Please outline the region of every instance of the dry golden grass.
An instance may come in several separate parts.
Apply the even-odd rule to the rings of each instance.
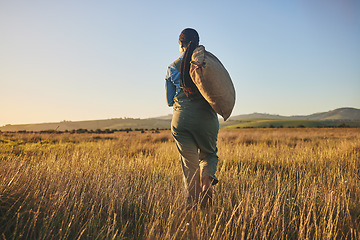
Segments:
[[[219,162],[217,175],[221,182],[215,187],[215,201],[212,210],[186,210],[179,157],[170,132],[152,133],[118,133],[106,135],[86,134],[0,134],[0,238],[5,239],[360,239],[360,129],[245,129],[239,130],[222,130],[219,135]]]

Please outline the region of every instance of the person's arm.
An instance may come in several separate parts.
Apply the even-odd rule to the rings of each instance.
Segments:
[[[165,80],[166,99],[167,101],[168,106],[173,106],[174,102],[174,98],[176,94],[176,86],[174,82],[175,81],[179,78],[179,73],[174,66],[170,65],[168,68]]]
[[[176,88],[172,83],[171,81],[167,80],[166,81],[166,86],[165,84],[166,92],[166,97],[167,103],[169,107],[173,106],[174,102],[174,97],[176,93]]]

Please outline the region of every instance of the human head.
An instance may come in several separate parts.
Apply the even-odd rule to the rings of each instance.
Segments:
[[[196,45],[200,44],[199,43],[199,35],[195,29],[189,28],[185,28],[181,33],[179,37],[179,43],[180,47],[181,47],[186,49],[191,41],[192,42]]]

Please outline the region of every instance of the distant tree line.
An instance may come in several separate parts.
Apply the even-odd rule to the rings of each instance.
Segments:
[[[314,126],[306,126],[302,124],[295,126],[285,126],[285,127],[282,125],[268,125],[252,127],[251,126],[247,127],[237,127],[238,129],[242,128],[246,129],[257,128],[351,128],[353,127],[344,123],[342,123],[338,125],[326,125],[320,126],[322,125]]]
[[[167,128],[150,128],[152,129],[144,128],[139,128],[131,129],[133,128],[115,129],[101,129],[91,130],[80,128],[79,129],[67,130],[62,131],[51,129],[48,130],[34,131],[21,130],[17,131],[7,131],[5,132],[12,133],[20,133],[24,134],[28,133],[57,134],[67,133],[74,134],[81,134],[85,133],[96,134],[109,134],[117,132],[128,132],[126,133],[133,132],[139,132],[144,133],[150,131],[154,133],[158,133],[163,130],[170,130]],[[1,134],[3,132],[1,131],[0,131]]]
[[[171,130],[168,128],[150,128],[152,129],[144,128],[139,128],[131,129],[133,128],[113,129],[100,129],[92,130],[94,129],[88,130],[89,129],[78,128],[80,129],[66,130],[62,131],[53,129],[48,130],[34,131],[21,130],[17,131],[1,131],[0,129],[0,134],[5,132],[10,133],[35,133],[58,134],[65,133],[76,134],[80,134],[87,133],[94,134],[92,133],[101,134],[109,134],[117,132],[139,132],[144,133],[150,131],[154,133],[159,133],[159,131],[164,130]],[[288,126],[284,127],[283,125],[268,125],[253,127],[237,127],[237,129],[244,128],[244,129],[255,128],[350,128],[355,127],[349,125],[345,123],[342,123],[338,125],[328,125],[320,126],[322,125],[314,126],[306,126],[301,124],[296,126]]]

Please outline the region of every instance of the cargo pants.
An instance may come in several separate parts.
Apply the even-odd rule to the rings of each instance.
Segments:
[[[215,185],[218,181],[215,175],[218,161],[217,150],[217,139],[219,128],[219,123],[217,114],[204,98],[200,97],[193,99],[186,98],[185,92],[181,91],[175,98],[173,116],[171,124],[171,131],[176,143],[177,148],[180,154],[185,186],[188,194],[188,203],[193,204],[199,201],[199,196],[201,192],[201,181],[205,176],[209,176],[213,179],[212,184]]]

